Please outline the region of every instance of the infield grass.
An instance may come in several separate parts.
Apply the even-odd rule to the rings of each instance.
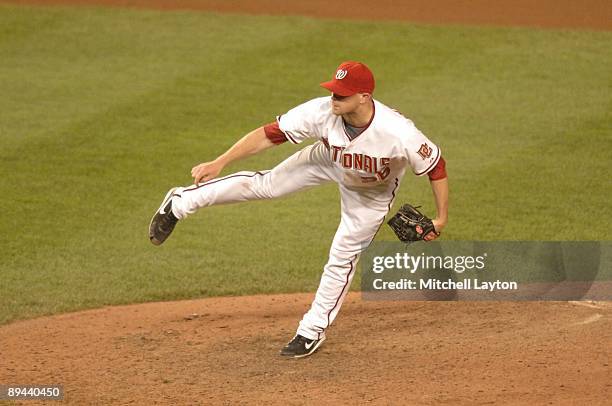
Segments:
[[[451,184],[451,212],[444,238],[467,240],[610,240],[610,165],[612,152],[612,33],[498,28],[421,26],[401,23],[381,23],[118,9],[21,7],[0,4],[0,163],[2,173],[0,231],[1,259],[0,322],[104,305],[222,295],[306,291],[315,291],[339,218],[339,199],[333,184],[279,200],[210,208],[179,224],[173,237],[162,247],[153,247],[146,236],[149,219],[169,187],[190,182],[190,167],[217,156],[243,134],[308,99],[326,94],[317,84],[329,78],[340,61],[353,58],[368,63],[377,76],[376,98],[402,111],[444,151]],[[434,205],[426,178],[406,177],[396,202],[418,202],[431,214]],[[300,147],[285,145],[233,166],[225,171],[268,169]],[[385,226],[376,239],[393,240]]]

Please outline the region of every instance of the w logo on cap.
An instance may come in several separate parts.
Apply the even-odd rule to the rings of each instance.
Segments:
[[[346,76],[348,72],[347,70],[340,69],[336,71],[335,79],[340,80],[346,77]]]

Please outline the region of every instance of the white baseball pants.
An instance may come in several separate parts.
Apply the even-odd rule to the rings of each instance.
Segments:
[[[178,189],[172,203],[172,210],[177,218],[182,219],[203,207],[262,199],[270,199],[280,197],[310,187],[333,181],[339,183],[341,198],[341,220],[333,241],[320,283],[310,310],[305,314],[299,325],[297,333],[309,339],[322,339],[325,335],[325,329],[334,321],[345,298],[356,270],[356,264],[362,251],[366,249],[375,236],[391,206],[399,183],[397,179],[393,179],[389,185],[373,188],[356,188],[347,186],[342,183],[342,170],[331,162],[328,148],[321,142],[317,142],[297,152],[271,170],[256,172],[240,172],[200,184]]]

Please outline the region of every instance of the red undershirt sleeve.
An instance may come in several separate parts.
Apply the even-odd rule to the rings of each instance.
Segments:
[[[434,168],[428,172],[428,176],[430,180],[439,180],[443,179],[447,177],[445,166],[446,165],[445,160],[441,156],[438,162]]]
[[[264,126],[265,135],[271,142],[278,145],[288,141],[285,135],[280,129],[277,120]]]

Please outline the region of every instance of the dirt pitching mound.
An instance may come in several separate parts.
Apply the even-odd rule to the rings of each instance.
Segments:
[[[610,359],[612,355],[612,306],[608,303],[413,302],[391,301],[381,302],[363,301],[357,292],[348,297],[335,325],[328,330],[328,339],[316,354],[306,359],[294,360],[282,358],[278,351],[293,335],[297,322],[312,300],[313,294],[221,298],[112,307],[18,322],[0,327],[1,357],[0,382],[15,384],[63,384],[67,403],[74,404],[227,404],[231,403],[272,404],[332,403],[355,404],[369,401],[381,404],[576,404],[607,404],[612,394]]]

